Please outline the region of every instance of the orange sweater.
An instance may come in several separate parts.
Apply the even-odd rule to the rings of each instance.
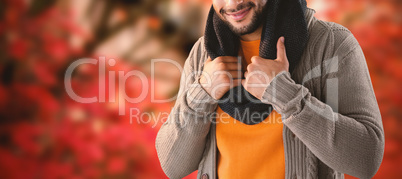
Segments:
[[[273,110],[269,116],[261,123],[253,125],[247,125],[238,121],[231,117],[220,108],[218,107],[216,111],[218,115],[216,127],[216,131],[217,145],[219,153],[218,158],[218,178],[222,179],[265,178],[285,178],[285,162],[283,141],[282,134],[282,130],[283,126],[280,114]],[[256,41],[241,41],[243,53],[248,65],[252,56],[258,55],[260,39]]]

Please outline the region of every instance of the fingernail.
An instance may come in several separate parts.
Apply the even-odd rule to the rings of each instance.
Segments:
[[[282,36],[280,40],[281,40],[282,43],[284,43],[284,39],[285,40],[283,36]]]

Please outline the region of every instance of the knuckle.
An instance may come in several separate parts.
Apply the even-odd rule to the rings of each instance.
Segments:
[[[252,71],[254,68],[252,64],[249,64],[247,67],[247,71]]]
[[[255,56],[251,57],[251,62],[254,63],[258,63],[259,61],[259,57],[258,56]]]
[[[203,62],[205,63],[203,64],[207,64],[211,62],[211,59],[209,58]]]
[[[222,62],[222,57],[220,56],[218,57],[217,57],[213,60],[218,63],[221,62]]]
[[[221,78],[223,79],[221,79],[223,83],[229,83],[230,81],[229,77],[226,75],[222,75]]]
[[[217,64],[218,69],[220,70],[224,70],[226,68],[226,64],[222,62],[221,62]]]

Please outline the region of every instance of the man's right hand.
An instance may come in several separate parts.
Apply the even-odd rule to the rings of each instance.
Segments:
[[[218,100],[230,89],[236,86],[241,85],[241,81],[243,74],[241,70],[241,62],[236,57],[230,56],[220,56],[213,60],[210,58],[207,59],[204,65],[203,72],[199,81],[202,86],[214,99]]]

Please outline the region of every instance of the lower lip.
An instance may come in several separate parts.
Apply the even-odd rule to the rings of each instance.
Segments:
[[[238,21],[244,18],[248,13],[251,9],[250,7],[249,9],[248,9],[243,12],[242,12],[235,14],[228,14],[233,20]]]

